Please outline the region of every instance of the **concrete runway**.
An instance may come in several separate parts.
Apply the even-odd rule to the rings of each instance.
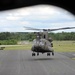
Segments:
[[[45,54],[41,54],[38,56],[32,57],[31,54],[32,52],[28,50],[0,50],[0,75],[75,75],[75,60],[72,59],[68,57],[61,53],[55,53],[55,56],[48,56]]]

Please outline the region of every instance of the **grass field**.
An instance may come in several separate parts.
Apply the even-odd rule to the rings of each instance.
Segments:
[[[53,42],[54,46],[53,48],[55,51],[62,52],[73,52],[74,51],[75,53],[75,41],[55,41]]]
[[[53,47],[54,51],[59,52],[73,52],[74,51],[75,53],[75,41],[53,41]],[[30,50],[32,46],[32,44],[27,44],[25,45],[5,45],[5,49],[3,50]]]

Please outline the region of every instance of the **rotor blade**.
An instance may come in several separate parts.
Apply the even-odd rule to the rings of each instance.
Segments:
[[[61,30],[70,29],[74,29],[75,27],[65,27],[63,28],[52,29],[48,29],[48,31],[52,31]]]
[[[43,29],[39,29],[30,27],[26,27],[24,26],[25,29],[30,30],[35,30],[39,31]]]

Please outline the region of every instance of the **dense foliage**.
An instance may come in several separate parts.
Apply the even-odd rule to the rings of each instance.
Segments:
[[[0,44],[17,44],[18,41],[28,40],[31,41],[36,37],[34,33],[24,32],[14,32],[16,33],[12,32],[1,32],[0,35]],[[60,33],[49,33],[49,37],[52,37],[54,41],[55,40],[75,40],[75,32],[64,32]]]
[[[50,35],[53,39],[54,40],[61,40],[59,41],[64,40],[75,40],[75,32],[63,32],[61,33],[49,33],[49,37]]]

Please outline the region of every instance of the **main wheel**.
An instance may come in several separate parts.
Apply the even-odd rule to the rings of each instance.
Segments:
[[[32,56],[35,56],[37,54],[33,53],[32,52]]]
[[[39,54],[40,53],[37,53],[37,57]]]
[[[47,53],[47,56],[50,56],[50,53]]]
[[[52,52],[53,57],[54,56],[54,52]]]

